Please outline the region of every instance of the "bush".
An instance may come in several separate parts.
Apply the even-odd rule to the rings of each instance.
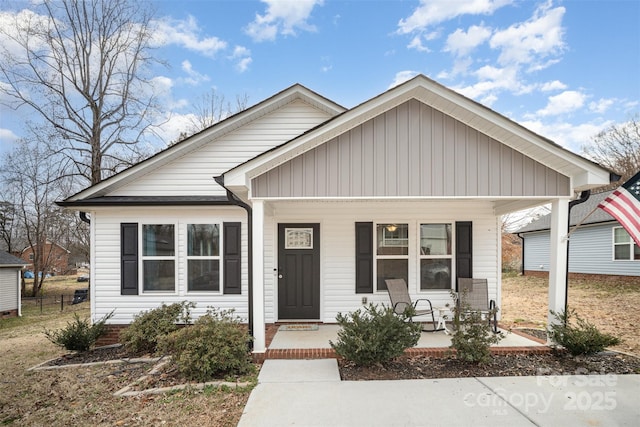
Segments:
[[[233,317],[233,311],[219,311],[215,309],[210,309],[207,314],[201,317],[192,325],[175,331],[168,335],[161,338],[158,349],[165,354],[171,354],[174,362],[182,374],[190,380],[205,381],[223,376],[238,375],[243,375],[251,372],[253,368],[249,351],[249,344],[251,339],[245,327],[239,323],[238,319]]]
[[[179,324],[186,324],[190,323],[190,312],[191,308],[195,307],[195,303],[183,301],[179,303],[174,303],[169,305],[163,304],[158,308],[143,312],[135,316],[134,321],[124,330],[120,334],[120,340],[127,350],[133,353],[139,354],[146,353],[155,353],[159,338],[179,329]]]
[[[403,354],[406,349],[415,346],[420,338],[421,330],[421,325],[417,323],[407,322],[407,317],[403,315],[397,316],[391,307],[380,307],[370,304],[363,309],[344,315],[340,312],[336,317],[337,322],[341,326],[336,343],[330,341],[331,346],[337,354],[361,366],[369,366],[376,363],[384,363]]]
[[[573,309],[566,312],[562,312],[558,313],[550,311],[557,321],[548,327],[549,339],[557,346],[562,346],[574,356],[581,355],[591,355],[603,351],[606,347],[619,344],[621,340],[615,336],[605,333],[600,332],[595,326],[577,315]],[[575,317],[575,327],[570,324],[571,317]]]
[[[476,363],[486,363],[491,357],[490,348],[491,344],[497,344],[503,337],[502,333],[496,334],[493,332],[489,323],[483,316],[481,312],[476,310],[471,310],[468,304],[462,303],[455,306],[453,310],[454,318],[454,332],[452,336],[451,344],[450,348],[455,349],[455,353],[457,358],[464,361]],[[493,317],[493,311],[486,315]]]
[[[65,328],[55,331],[50,331],[45,329],[44,334],[53,344],[65,348],[66,350],[83,352],[88,350],[94,345],[97,340],[105,331],[105,324],[107,320],[113,316],[113,311],[92,325],[88,318],[81,319],[77,313],[74,313],[74,322],[68,322]]]

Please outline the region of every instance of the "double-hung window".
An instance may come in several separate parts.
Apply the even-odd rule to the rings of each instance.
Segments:
[[[420,290],[427,290],[440,289],[449,290],[452,286],[451,276],[452,266],[452,225],[447,223],[439,224],[420,224]]]
[[[143,291],[158,291],[171,292],[175,291],[176,269],[175,234],[175,224],[144,224],[142,227],[142,263]]]
[[[220,292],[220,224],[187,224],[187,249],[188,291],[199,291]]]
[[[376,263],[377,291],[387,290],[385,280],[393,278],[403,278],[408,284],[408,257],[409,237],[408,224],[377,224],[376,229]]]
[[[640,248],[633,240],[626,230],[621,227],[613,227],[613,246],[614,260],[640,260]]]

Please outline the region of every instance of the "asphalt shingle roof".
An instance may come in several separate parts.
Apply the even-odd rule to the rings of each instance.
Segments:
[[[613,192],[613,190],[605,192],[592,194],[586,202],[577,205],[572,208],[570,216],[570,223],[572,226],[577,224],[588,215],[590,216],[581,224],[590,224],[614,221],[616,220],[602,209],[596,209],[592,214],[591,212],[596,208],[598,204]],[[535,231],[550,230],[551,213],[537,219],[515,232],[522,233]]]
[[[0,266],[9,265],[13,266],[14,265],[27,265],[28,263],[21,259],[3,251],[0,251]]]

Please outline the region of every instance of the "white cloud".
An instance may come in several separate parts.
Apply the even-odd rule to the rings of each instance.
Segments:
[[[3,145],[6,143],[12,143],[18,140],[19,138],[12,130],[4,128],[0,128],[0,141],[2,141]]]
[[[429,27],[455,18],[462,15],[490,15],[496,10],[508,4],[512,3],[512,0],[457,0],[453,1],[431,0],[421,0],[419,5],[414,11],[412,15],[405,19],[401,19],[398,24],[398,28],[397,32],[400,34],[407,34],[415,32],[421,32],[425,30]]]
[[[233,53],[230,58],[237,61],[236,64],[236,69],[241,73],[245,72],[248,68],[251,63],[252,63],[251,52],[247,47],[237,45],[239,46],[235,46]]]
[[[458,29],[447,37],[447,39],[444,50],[445,51],[451,52],[458,56],[466,55],[478,46],[485,42],[491,35],[491,29],[486,26],[470,26],[467,32],[463,31],[462,29]]]
[[[559,94],[548,98],[549,101],[546,107],[536,112],[537,115],[542,116],[550,116],[569,113],[583,107],[586,99],[586,95],[577,91],[565,91]]]
[[[192,86],[196,86],[202,83],[210,80],[210,77],[204,74],[202,74],[194,70],[190,61],[184,60],[181,65],[182,70],[186,73],[188,77],[180,79],[185,83]]]
[[[287,35],[296,35],[296,30],[315,32],[317,27],[307,22],[313,10],[316,5],[322,6],[325,0],[261,0],[267,4],[267,9],[264,15],[256,14],[255,20],[247,25],[244,32],[251,37],[255,42],[270,41],[275,40],[278,34]]]
[[[411,49],[415,49],[420,52],[431,52],[431,51],[428,47],[423,44],[421,35],[416,35],[410,42],[407,46],[407,48]]]
[[[603,98],[599,100],[591,102],[589,105],[589,110],[596,113],[601,114],[606,112],[610,107],[614,105],[617,101],[616,99],[605,99]]]
[[[489,43],[492,48],[500,50],[498,61],[501,65],[514,64],[533,64],[537,66],[535,70],[550,66],[553,62],[548,63],[544,60],[548,57],[561,53],[564,49],[562,21],[565,11],[565,7],[550,8],[550,4],[548,3],[537,9],[531,19],[523,23],[517,23],[504,30],[496,31],[491,38]]]
[[[552,81],[544,83],[540,86],[540,90],[544,92],[560,90],[563,90],[567,88],[567,85],[557,80]]]
[[[189,16],[186,20],[179,20],[167,17],[155,22],[155,30],[152,37],[152,43],[157,46],[177,45],[196,52],[208,57],[213,57],[220,51],[226,49],[228,43],[214,36],[206,37],[201,37],[200,31],[196,18]]]
[[[549,139],[574,152],[578,153],[584,145],[591,141],[593,136],[612,125],[613,121],[607,121],[600,123],[582,123],[574,124],[565,122],[545,123],[539,120],[532,120],[530,121],[520,121],[519,123],[532,131]]]
[[[396,74],[393,81],[389,86],[388,89],[390,89],[404,82],[409,80],[419,74],[419,72],[410,70],[404,70],[406,71],[401,71],[397,73]]]

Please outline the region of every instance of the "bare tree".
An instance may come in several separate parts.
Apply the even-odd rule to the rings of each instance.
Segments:
[[[146,76],[149,66],[155,62],[150,54],[151,26],[151,12],[143,2],[135,0],[44,0],[12,15],[13,22],[0,28],[0,91],[4,92],[7,105],[15,109],[27,107],[54,130],[56,140],[62,141],[59,151],[74,161],[74,173],[86,177],[93,185],[103,180],[105,160],[109,163],[111,172],[114,164],[121,166],[128,164],[126,153],[133,149],[142,134],[149,129],[155,101],[150,79]]]
[[[582,148],[583,154],[590,158],[601,165],[614,171],[622,176],[621,180],[603,189],[608,189],[615,188],[628,179],[640,170],[640,115],[637,115],[628,121],[620,124],[616,124],[599,133],[593,138],[591,143]]]
[[[198,97],[193,105],[188,127],[185,131],[182,131],[175,142],[178,142],[215,124],[247,108],[249,98],[247,94],[240,95],[236,95],[235,105],[233,107],[231,102],[227,101],[224,95],[219,95],[215,89],[211,89],[210,91]]]
[[[12,227],[19,227],[24,234],[27,244],[33,251],[33,266],[34,272],[43,272],[42,276],[35,274],[32,296],[36,296],[42,287],[46,274],[53,262],[53,251],[43,250],[49,242],[57,243],[67,227],[69,214],[58,208],[54,202],[69,192],[70,179],[65,179],[66,173],[63,169],[66,163],[49,150],[46,145],[35,142],[21,141],[14,151],[5,155],[2,162],[1,175],[3,186],[7,188],[11,188],[14,193]]]

